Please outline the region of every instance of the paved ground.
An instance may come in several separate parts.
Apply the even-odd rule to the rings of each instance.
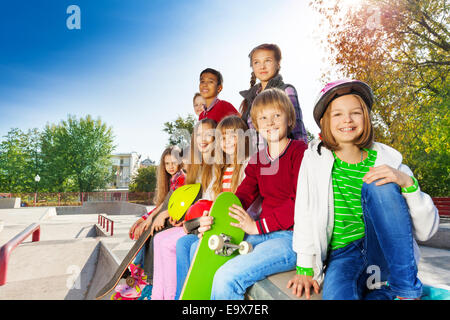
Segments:
[[[54,208],[22,208],[18,209],[0,209],[0,247],[32,223],[37,222],[41,227],[41,237],[39,242],[32,243],[30,237],[11,253],[7,276],[8,283],[0,288],[0,299],[92,299],[97,291],[101,288],[120,263],[134,243],[128,236],[129,227],[139,218],[135,215],[108,215],[115,222],[114,237],[104,234],[95,227],[98,220],[98,214],[65,215],[57,216]],[[450,290],[450,250],[421,246],[422,256],[419,265],[419,276],[423,283]],[[249,290],[250,298],[259,299],[296,299],[285,286],[293,272],[274,275],[258,283]],[[450,223],[441,224],[442,229],[450,229]]]

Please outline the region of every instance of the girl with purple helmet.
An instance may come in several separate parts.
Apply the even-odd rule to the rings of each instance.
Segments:
[[[424,241],[432,237],[438,229],[439,217],[431,197],[421,191],[417,180],[407,165],[402,163],[402,155],[391,147],[373,141],[373,130],[370,114],[374,98],[371,88],[364,82],[356,80],[339,80],[328,84],[321,90],[314,108],[314,118],[321,130],[321,141],[312,141],[305,153],[299,173],[295,213],[293,248],[297,255],[297,273],[287,284],[298,297],[304,293],[309,299],[313,291],[318,294],[323,281],[323,299],[416,299],[421,297],[422,285],[417,276],[418,248],[415,239]]]

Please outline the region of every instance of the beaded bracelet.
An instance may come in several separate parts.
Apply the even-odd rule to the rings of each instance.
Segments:
[[[314,272],[313,268],[305,268],[297,266],[296,269],[296,274],[299,275],[314,276]]]

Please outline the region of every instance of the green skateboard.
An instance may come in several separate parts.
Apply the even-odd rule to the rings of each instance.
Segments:
[[[252,250],[251,244],[243,241],[244,235],[244,231],[229,224],[237,221],[229,216],[229,208],[234,204],[242,207],[240,200],[232,192],[223,192],[217,198],[213,204],[210,211],[210,216],[214,217],[214,222],[210,230],[206,231],[200,240],[188,273],[180,296],[180,300],[209,300],[210,298],[213,280],[216,271],[225,263],[240,253],[245,254]]]

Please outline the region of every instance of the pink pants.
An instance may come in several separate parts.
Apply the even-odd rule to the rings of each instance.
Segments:
[[[174,300],[177,288],[176,261],[176,244],[179,239],[186,234],[183,229],[183,227],[174,227],[154,235],[154,259],[153,282],[152,294],[151,299],[154,300]]]

